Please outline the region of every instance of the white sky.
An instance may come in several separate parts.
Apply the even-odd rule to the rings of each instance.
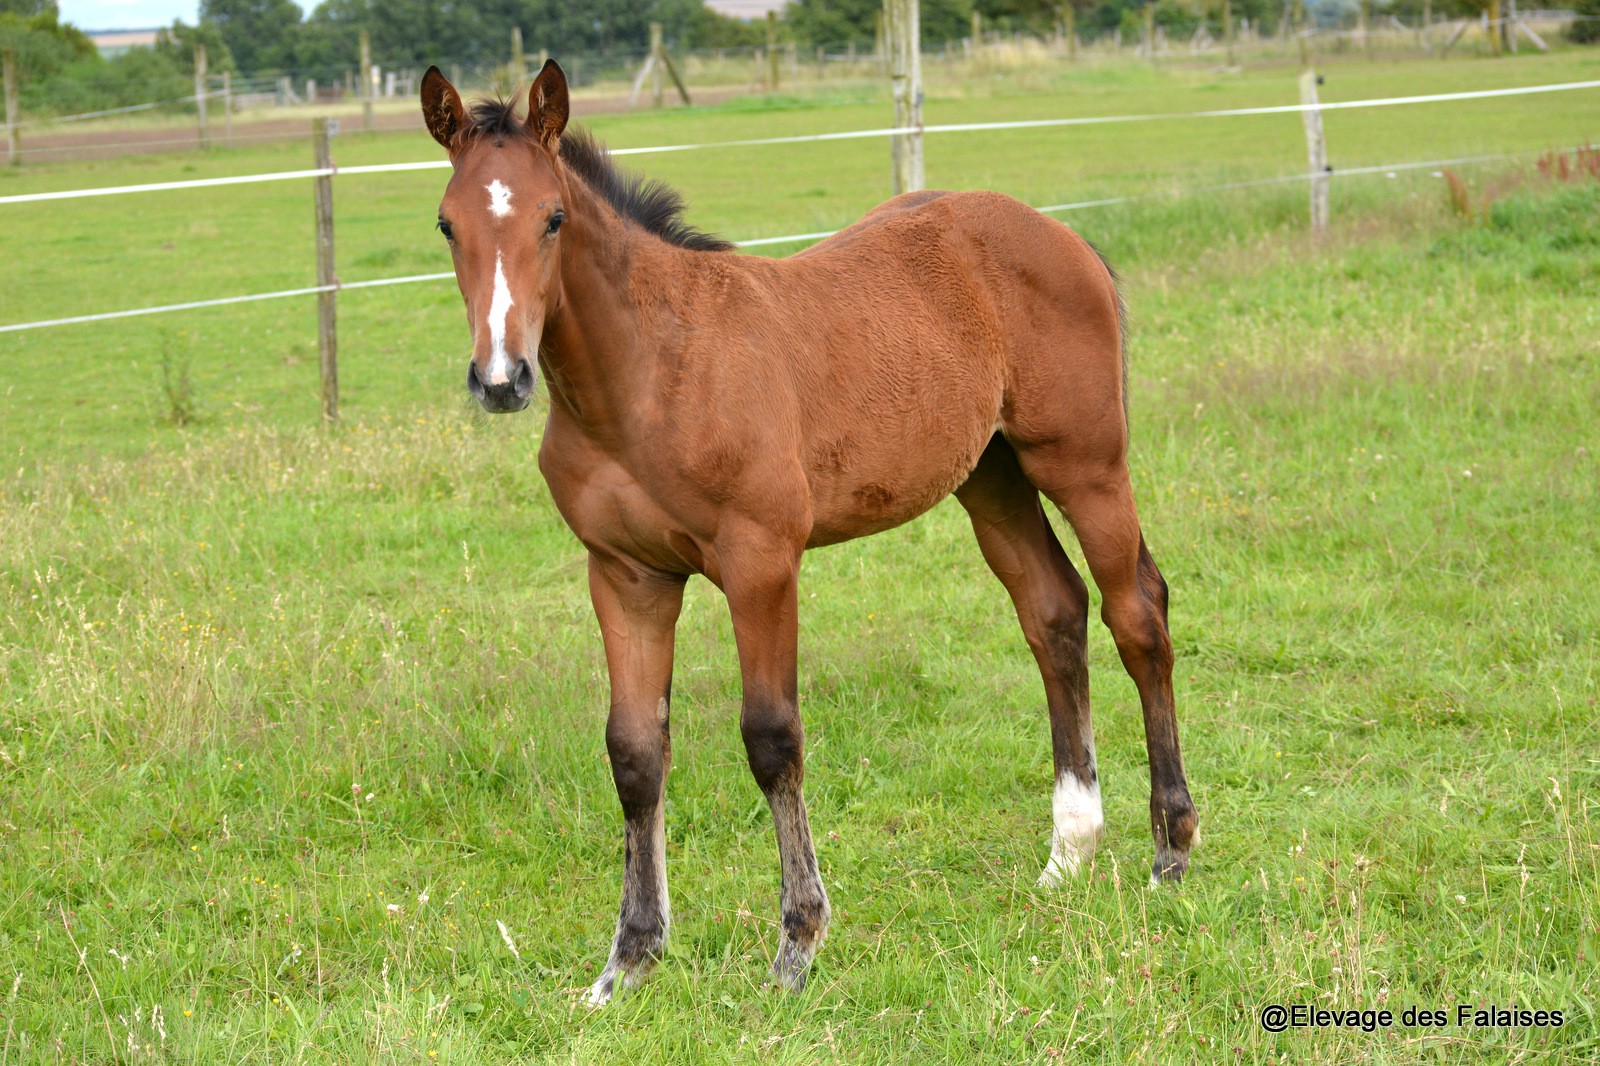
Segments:
[[[61,20],[85,30],[114,29],[143,29],[170,25],[175,18],[193,24],[197,19],[199,0],[59,0]],[[303,9],[306,2],[299,2]]]

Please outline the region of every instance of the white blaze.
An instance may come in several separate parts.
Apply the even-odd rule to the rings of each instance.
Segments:
[[[497,249],[497,255],[492,302],[488,314],[488,325],[490,330],[492,351],[488,372],[490,385],[504,384],[510,380],[510,361],[506,348],[506,318],[513,305],[512,299],[504,272],[502,255]]]
[[[1054,830],[1051,857],[1039,880],[1040,885],[1059,885],[1064,878],[1075,876],[1093,854],[1104,826],[1104,820],[1098,779],[1085,786],[1073,773],[1068,772],[1057,778],[1052,803]]]
[[[511,191],[498,179],[494,179],[486,188],[490,197],[490,209],[495,218],[504,218],[512,213],[511,204]]]

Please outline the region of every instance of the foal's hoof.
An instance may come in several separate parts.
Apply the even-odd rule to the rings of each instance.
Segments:
[[[1186,789],[1170,800],[1158,802],[1157,798],[1152,798],[1152,824],[1155,847],[1155,857],[1152,866],[1151,886],[1155,887],[1162,883],[1180,883],[1187,871],[1192,849],[1199,844],[1199,830],[1197,813]]]
[[[802,992],[806,984],[809,968],[816,949],[804,949],[786,934],[782,938],[770,972],[769,982],[778,984],[791,993]]]
[[[1058,845],[1053,850],[1049,861],[1036,882],[1036,887],[1047,890],[1058,889],[1079,878],[1088,865],[1088,858],[1093,856],[1093,847],[1083,848],[1069,844],[1064,846]]]
[[[641,984],[653,969],[655,962],[654,958],[647,958],[636,965],[626,968],[610,963],[582,997],[582,1002],[591,1009],[602,1008],[618,995]]]
[[[1188,855],[1174,852],[1158,852],[1152,866],[1150,885],[1153,888],[1163,884],[1176,884],[1181,882],[1188,868],[1189,862]]]

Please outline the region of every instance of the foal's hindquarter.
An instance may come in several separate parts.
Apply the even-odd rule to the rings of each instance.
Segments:
[[[1043,884],[1076,872],[1092,853],[1103,825],[1085,666],[1088,591],[1054,536],[1040,502],[1041,491],[1071,522],[1104,602],[1103,615],[1143,704],[1151,768],[1155,879],[1181,878],[1197,824],[1177,745],[1164,583],[1143,543],[1129,483],[1117,298],[1110,273],[1090,248],[1066,227],[996,193],[922,193],[894,199],[842,234],[783,262],[670,248],[639,234],[626,288],[644,328],[627,358],[642,371],[627,425],[597,436],[570,397],[557,352],[595,278],[574,278],[541,357],[553,399],[540,461],[564,516],[591,551],[590,578],[613,687],[607,742],[626,822],[624,894],[613,951],[590,996],[597,1004],[646,973],[664,946],[668,920],[661,797],[670,756],[668,722],[674,629],[686,574],[702,572],[726,592],[744,680],[740,725],[753,775],[769,802],[780,852],[782,933],[772,973],[797,989],[826,931],[830,906],[816,865],[803,797],[802,731],[797,702],[798,571],[803,550],[887,529],[916,517],[953,491],[969,514],[985,559],[1009,592],[1045,683],[1055,762],[1054,836]]]

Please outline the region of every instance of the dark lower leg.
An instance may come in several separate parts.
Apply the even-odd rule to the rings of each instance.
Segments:
[[[624,819],[625,850],[622,899],[613,944],[606,965],[589,992],[588,1001],[597,1007],[646,976],[664,950],[670,915],[666,877],[663,809],[664,787],[671,760],[669,717],[673,636],[684,584],[682,577],[656,574],[627,560],[591,558],[591,593],[605,643],[612,697],[605,742]]]
[[[1087,663],[1087,589],[1063,554],[1061,560],[1071,578],[1063,575],[1062,586],[1068,594],[1064,611],[1044,628],[1042,641],[1030,640],[1044,676],[1051,728],[1055,775],[1052,802],[1053,834],[1050,860],[1039,880],[1041,885],[1057,885],[1065,878],[1075,876],[1091,860],[1103,831],[1104,820],[1091,717]]]
[[[1052,855],[1039,880],[1042,885],[1053,885],[1077,873],[1092,855],[1104,827],[1091,721],[1086,653],[1088,595],[1086,586],[1063,551],[1040,505],[1038,489],[1026,478],[1010,445],[998,435],[990,444],[967,483],[956,494],[968,512],[986,562],[1006,588],[1043,678],[1050,721],[1054,762]]]
[[[663,789],[670,758],[665,703],[663,699],[659,729],[652,736],[647,723],[642,730],[631,720],[614,715],[608,727],[608,751],[625,821],[625,850],[622,899],[612,948],[604,970],[590,989],[589,1001],[602,1005],[616,992],[633,985],[647,975],[665,949],[670,913],[665,863]]]
[[[1077,533],[1087,561],[1103,599],[1102,617],[1111,631],[1124,666],[1138,689],[1145,727],[1151,777],[1151,820],[1155,849],[1153,880],[1180,880],[1186,870],[1196,833],[1197,815],[1187,787],[1179,744],[1172,679],[1173,659],[1167,620],[1167,587],[1144,544],[1125,467],[1100,480],[1077,483],[1066,490],[1050,494],[1066,514]]]
[[[1031,567],[1028,582],[1008,583],[1025,634],[1043,677],[1051,730],[1054,773],[1052,800],[1053,831],[1050,860],[1039,878],[1040,885],[1055,885],[1079,872],[1091,860],[1103,831],[1104,821],[1092,725],[1087,664],[1087,589],[1039,512],[1038,527],[1045,539]]]
[[[1137,548],[1136,580],[1113,595],[1108,591],[1105,603],[1106,622],[1112,630],[1122,661],[1140,692],[1151,774],[1150,813],[1155,850],[1152,881],[1179,881],[1186,871],[1197,828],[1197,814],[1188,790],[1179,743],[1172,679],[1173,657],[1167,625],[1167,587],[1141,539]]]
[[[774,978],[793,991],[803,987],[810,961],[824,938],[829,918],[829,904],[817,867],[803,796],[803,735],[797,697],[798,611],[798,567],[801,545],[773,541],[765,530],[733,530],[725,547],[718,543],[725,565],[722,584],[728,597],[740,659],[743,696],[740,726],[752,775],[768,801],[773,818],[781,865],[781,937],[772,970]]]
[[[782,932],[772,968],[773,977],[793,992],[803,988],[810,963],[825,936],[830,916],[829,902],[817,866],[803,794],[803,736],[796,704],[781,700],[747,699],[740,723],[752,772],[770,807],[779,851],[781,874],[780,908]]]

